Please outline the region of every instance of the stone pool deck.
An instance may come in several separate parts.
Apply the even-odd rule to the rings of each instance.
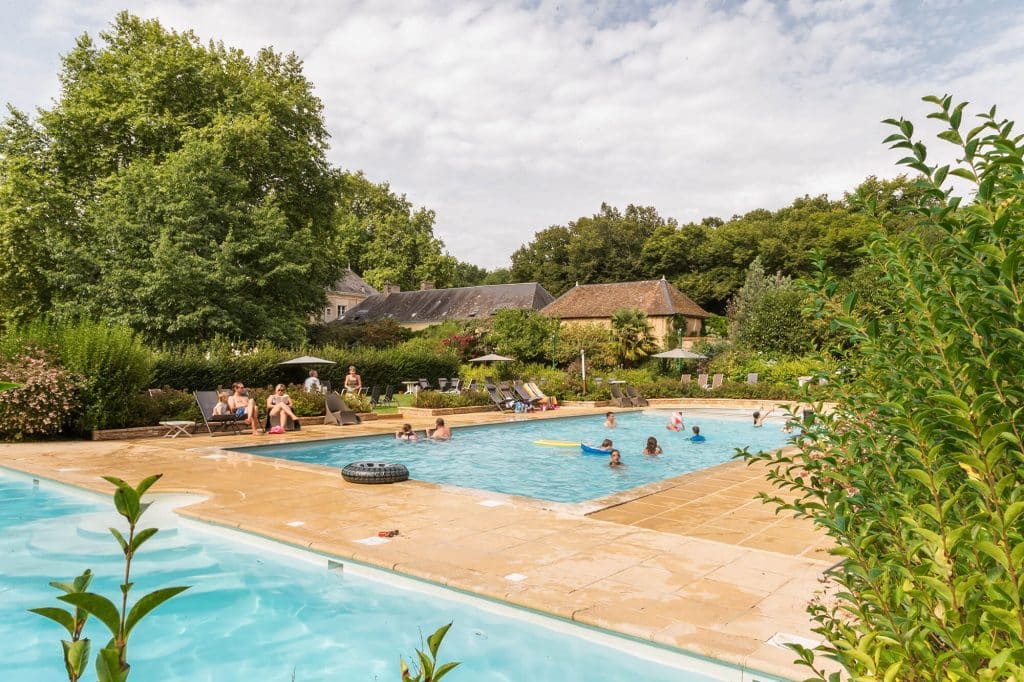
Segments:
[[[395,423],[384,421],[346,427],[317,426],[284,437],[247,435],[128,441],[73,441],[0,445],[0,466],[106,494],[111,487],[98,476],[114,474],[133,482],[153,473],[165,474],[154,491],[199,493],[208,499],[178,510],[185,516],[253,533],[344,559],[350,559],[789,679],[803,679],[808,671],[793,664],[794,654],[766,643],[777,632],[816,639],[804,609],[807,602],[823,593],[822,572],[833,563],[825,538],[804,522],[775,515],[773,509],[751,499],[757,491],[770,489],[761,469],[734,462],[674,478],[636,495],[615,495],[615,506],[598,510],[415,481],[383,487],[344,483],[337,469],[229,452],[230,447],[332,437],[391,433]],[[601,415],[607,410],[578,408],[525,417],[489,413],[452,416],[446,420],[453,426],[586,414]],[[370,545],[359,542],[393,528],[401,534],[381,544]],[[417,429],[433,421],[412,420]]]

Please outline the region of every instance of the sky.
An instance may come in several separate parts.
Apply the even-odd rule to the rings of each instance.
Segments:
[[[798,196],[828,194],[837,199],[869,175],[893,177],[900,154],[880,144],[889,131],[881,119],[904,116],[914,121],[938,159],[948,154],[927,124],[922,95],[947,94],[973,103],[970,113],[998,105],[1001,115],[1019,121],[1024,114],[1024,14],[1016,0],[717,0],[673,2],[417,0],[381,2],[338,0],[30,0],[0,0],[0,100],[24,110],[51,106],[59,91],[60,56],[70,50],[77,35],[102,31],[121,9],[255,53],[263,45],[299,55],[323,105],[331,142],[329,158],[338,167],[360,171],[437,213],[435,231],[455,257],[488,268],[508,266],[510,254],[539,230],[599,212],[602,203],[652,205],[664,216],[687,222],[785,206]]]

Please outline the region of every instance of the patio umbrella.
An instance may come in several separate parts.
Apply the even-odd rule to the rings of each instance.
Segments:
[[[690,359],[692,360],[707,359],[707,356],[689,351],[678,349],[671,349],[671,350],[652,355],[652,357],[658,358],[675,359]]]
[[[493,362],[514,361],[514,358],[504,356],[495,354],[488,354],[483,356],[475,358],[469,360],[469,362]]]
[[[296,358],[278,363],[280,365],[302,366],[307,365],[332,365],[336,362],[312,356],[302,356]]]

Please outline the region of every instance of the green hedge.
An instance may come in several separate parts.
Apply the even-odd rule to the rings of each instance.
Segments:
[[[278,383],[302,383],[309,368],[279,365],[283,361],[294,357],[301,351],[267,348],[239,354],[209,354],[203,349],[192,347],[160,354],[156,361],[153,384],[189,390],[207,390],[229,386],[237,380],[252,386],[268,386]],[[362,377],[364,387],[391,385],[399,389],[404,381],[426,377],[433,383],[437,378],[458,376],[459,363],[455,354],[441,352],[419,345],[404,345],[389,349],[349,349],[330,347],[309,349],[300,352],[334,361],[335,365],[317,367],[321,381],[329,381],[334,388],[341,388],[349,366],[354,365]]]

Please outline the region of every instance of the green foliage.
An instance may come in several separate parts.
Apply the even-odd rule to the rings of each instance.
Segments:
[[[479,406],[489,406],[493,404],[488,394],[483,391],[473,390],[475,391],[463,391],[457,394],[453,394],[436,391],[419,391],[416,395],[413,403],[413,407],[434,409]]]
[[[62,60],[61,95],[52,109],[40,111],[36,122],[14,111],[0,128],[0,257],[9,266],[0,270],[0,288],[6,318],[24,322],[44,310],[62,320],[86,315],[125,324],[158,343],[204,340],[218,333],[245,339],[269,338],[281,342],[302,342],[308,317],[323,308],[324,287],[336,279],[344,262],[336,257],[333,219],[338,179],[325,160],[327,137],[321,106],[294,55],[283,56],[263,48],[254,59],[218,43],[203,44],[194,34],[168,31],[157,22],[120,13],[98,44],[85,34]]]
[[[730,335],[737,345],[757,351],[783,355],[804,353],[811,349],[813,339],[812,324],[801,312],[808,295],[795,287],[789,278],[778,273],[773,276],[766,275],[759,256],[752,262],[743,285],[729,303]]]
[[[418,668],[411,672],[403,658],[400,663],[402,682],[438,682],[460,663],[452,662],[439,665],[437,655],[440,645],[453,623],[449,623],[435,631],[427,640],[427,651],[417,650]]]
[[[728,381],[745,382],[749,373],[757,373],[760,382],[796,385],[798,377],[806,376],[833,375],[836,368],[833,361],[815,356],[773,357],[743,349],[737,349],[720,353],[707,363],[707,372],[712,373],[722,373]]]
[[[552,338],[558,328],[558,321],[541,315],[536,310],[514,309],[507,308],[498,311],[490,320],[490,328],[484,338],[484,343],[491,346],[496,353],[512,357],[520,361],[527,362],[551,357]]]
[[[126,520],[128,527],[127,537],[114,527],[109,531],[118,543],[125,558],[124,582],[120,586],[120,607],[112,601],[101,595],[87,591],[93,574],[88,569],[70,583],[50,582],[52,586],[65,593],[57,599],[74,607],[73,611],[50,607],[39,608],[30,610],[57,623],[68,631],[71,640],[62,640],[64,660],[69,682],[78,682],[87,667],[90,651],[90,640],[81,638],[82,630],[90,615],[100,622],[110,631],[111,639],[96,657],[97,682],[126,682],[131,669],[127,659],[127,648],[130,636],[136,626],[153,610],[189,587],[160,588],[140,597],[129,610],[128,599],[134,584],[131,579],[132,560],[143,544],[158,532],[156,528],[137,529],[138,523],[149,505],[141,500],[146,491],[161,478],[162,473],[146,478],[134,487],[118,478],[107,476],[103,478],[116,487],[113,499],[117,512]]]
[[[58,322],[45,318],[40,318],[29,324],[10,327],[2,342],[5,351],[35,347],[45,348],[60,360],[62,367],[80,377],[81,428],[87,431],[120,426],[130,421],[136,409],[136,396],[151,382],[153,358],[136,334],[127,328],[94,321]]]
[[[560,326],[558,334],[556,361],[560,366],[565,366],[580,360],[580,350],[585,351],[585,355],[588,366],[596,368],[607,368],[615,365],[617,361],[616,350],[610,330],[606,327],[595,324],[571,323]]]
[[[635,308],[624,308],[614,312],[611,319],[611,336],[617,358],[629,366],[646,358],[657,350],[653,335],[646,314]]]
[[[1021,411],[1024,400],[1024,297],[1024,146],[1008,121],[996,118],[995,108],[978,116],[977,126],[965,126],[965,104],[954,105],[950,97],[928,98],[943,126],[938,138],[955,146],[956,165],[929,165],[926,146],[914,138],[914,124],[904,119],[886,121],[897,130],[885,141],[908,155],[899,162],[922,174],[917,203],[906,217],[922,227],[895,232],[880,230],[866,250],[879,275],[877,285],[893,293],[896,312],[889,314],[857,308],[855,296],[841,294],[838,281],[822,274],[820,307],[849,338],[850,353],[859,369],[836,387],[840,403],[827,420],[816,420],[798,441],[796,454],[769,453],[747,457],[768,462],[773,481],[787,493],[774,503],[816,523],[830,535],[843,562],[831,572],[839,593],[809,610],[828,643],[820,653],[801,651],[801,658],[812,666],[815,654],[836,659],[855,680],[1003,680],[1024,678],[1024,613],[1020,599],[1024,568],[1024,452]],[[948,182],[953,176],[967,182],[975,196],[968,203],[953,194]]]
[[[17,356],[9,361],[0,356],[0,380],[4,380],[5,390],[0,390],[0,440],[21,440],[27,438],[51,436],[61,433],[80,412],[80,398],[82,378],[59,367],[48,355],[38,350],[30,350],[24,355]]]
[[[405,196],[393,193],[387,183],[374,184],[361,173],[346,173],[341,176],[339,209],[335,217],[339,243],[338,260],[347,261],[370,284],[379,289],[386,283],[399,284],[403,290],[418,289],[421,281],[432,281],[438,288],[452,286],[457,276],[472,276],[471,266],[459,263],[456,259],[444,252],[444,243],[433,234],[434,212],[425,208],[415,209]]]
[[[355,323],[347,323],[331,322],[324,325],[317,325],[309,332],[312,345],[350,348],[358,345],[373,348],[385,348],[397,345],[411,338],[413,333],[392,319]]]
[[[726,337],[728,335],[729,327],[728,319],[724,316],[718,315],[714,315],[705,319],[703,325],[703,331],[706,336]]]
[[[161,353],[157,356],[153,384],[190,390],[206,390],[230,386],[234,381],[241,380],[248,386],[269,386],[279,383],[300,383],[308,372],[305,368],[282,366],[278,363],[296,356],[294,350],[263,346],[248,350],[191,346]],[[435,341],[425,348],[414,340],[393,348],[381,349],[323,347],[307,349],[309,353],[337,363],[333,366],[317,367],[321,381],[327,381],[336,387],[341,387],[349,365],[356,366],[367,388],[375,385],[400,387],[403,381],[426,377],[450,377],[458,375],[458,359],[454,354],[439,352]]]

